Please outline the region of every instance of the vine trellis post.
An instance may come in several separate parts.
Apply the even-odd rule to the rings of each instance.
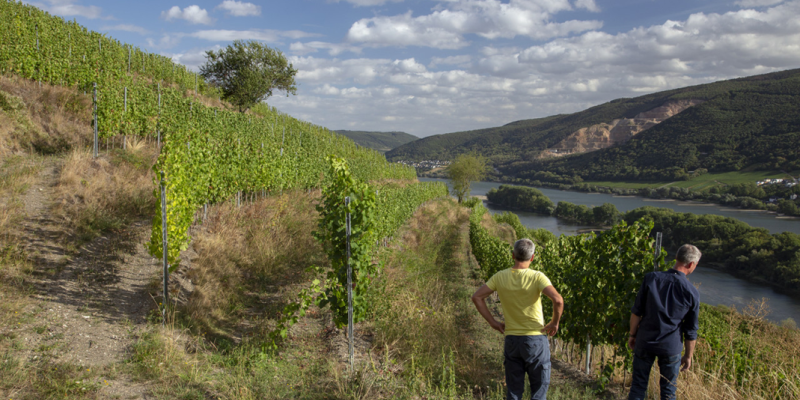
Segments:
[[[95,81],[93,84],[93,135],[94,142],[93,140],[93,158],[97,158],[98,154],[98,129],[97,106],[97,84]]]
[[[354,371],[354,356],[353,345],[354,341],[353,332],[353,312],[352,273],[352,269],[350,263],[350,259],[351,249],[350,245],[351,233],[351,215],[349,211],[349,206],[351,201],[350,197],[345,197],[345,205],[348,211],[346,213],[346,258],[347,280],[348,312],[348,349],[350,369],[351,373]]]
[[[123,114],[124,116],[127,112],[127,100],[128,88],[124,86],[124,102]],[[123,135],[123,150],[127,150],[127,144],[126,135]]]
[[[653,270],[656,271],[658,263],[658,259],[661,253],[662,239],[662,232],[658,232],[656,235],[656,241],[655,245],[656,249],[655,248],[654,266]]]
[[[587,335],[586,356],[585,370],[587,375],[591,375],[591,360],[592,356],[591,349],[592,349],[591,338]]]
[[[164,171],[160,171],[161,179],[160,185],[161,187],[161,202],[162,224],[162,250],[163,258],[162,256],[163,268],[163,307],[162,309],[163,323],[166,324],[166,308],[169,300],[168,285],[169,268],[168,261],[168,236],[167,213],[166,188],[165,177]]]

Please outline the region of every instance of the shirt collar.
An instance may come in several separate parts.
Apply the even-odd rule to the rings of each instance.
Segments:
[[[672,268],[667,271],[667,272],[674,273],[672,274],[677,274],[684,277],[686,276],[686,274],[673,268]]]

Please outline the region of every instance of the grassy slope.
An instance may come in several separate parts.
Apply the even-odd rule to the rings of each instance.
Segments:
[[[128,372],[147,381],[153,393],[167,399],[207,395],[223,398],[251,399],[274,398],[325,399],[416,399],[420,398],[499,399],[503,398],[501,339],[481,318],[467,299],[480,283],[473,279],[475,264],[466,257],[467,211],[448,199],[430,203],[419,210],[389,247],[380,249],[379,258],[386,263],[384,272],[373,284],[372,302],[375,312],[370,321],[356,325],[356,373],[349,375],[346,365],[346,347],[343,332],[331,328],[327,311],[314,309],[291,330],[289,338],[277,352],[262,352],[260,347],[279,309],[311,278],[300,272],[304,259],[325,257],[319,247],[307,242],[314,225],[312,199],[299,193],[290,193],[236,208],[214,208],[215,219],[200,240],[197,260],[207,265],[206,277],[194,276],[199,286],[194,296],[205,301],[202,305],[190,301],[176,310],[174,324],[165,329],[157,325],[136,345]],[[555,374],[550,399],[595,399],[578,383],[564,381],[561,375]],[[254,225],[297,230],[294,246],[286,243],[286,233],[260,229]],[[229,282],[219,287],[211,284],[224,275]],[[262,224],[252,222],[255,215],[264,216]],[[271,255],[256,262],[259,253]],[[509,233],[507,229],[494,226],[496,231]],[[241,340],[234,340],[238,330]],[[296,266],[286,265],[294,259]]]
[[[402,145],[419,139],[419,138],[404,132],[381,132],[361,131],[337,130],[336,132],[349,138],[361,146],[384,152],[388,151]]]

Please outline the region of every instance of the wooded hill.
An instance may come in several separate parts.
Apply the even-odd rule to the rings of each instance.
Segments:
[[[706,169],[713,172],[735,171],[743,169],[786,170],[800,170],[800,68],[768,74],[706,84],[656,93],[630,99],[618,99],[577,113],[514,122],[501,127],[431,136],[399,147],[385,154],[389,160],[451,159],[458,154],[474,151],[487,156],[505,179],[523,183],[535,180],[568,183],[584,180],[670,180],[691,179],[691,171]],[[580,129],[636,116],[671,102],[692,100],[701,102],[634,136],[623,144],[600,150],[556,158],[542,158],[544,151],[555,146]]]
[[[373,149],[382,152],[386,152],[399,146],[419,139],[419,138],[404,132],[395,132],[397,131],[387,132],[359,131],[340,130],[334,131],[352,140],[361,146]]]

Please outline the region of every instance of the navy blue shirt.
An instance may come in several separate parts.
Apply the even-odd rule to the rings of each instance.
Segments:
[[[673,355],[681,353],[682,347],[681,337],[686,340],[696,340],[698,327],[699,303],[699,291],[689,282],[684,273],[673,269],[669,270],[649,273],[645,276],[634,305],[631,310],[633,314],[642,317],[637,333],[635,348],[639,350],[645,350],[661,355]]]

